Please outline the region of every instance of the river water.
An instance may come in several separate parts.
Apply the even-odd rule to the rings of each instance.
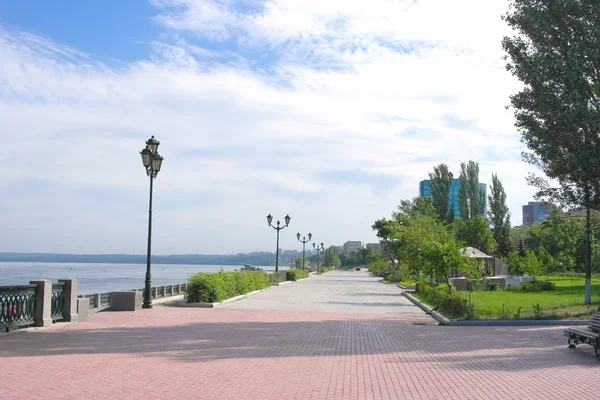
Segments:
[[[79,280],[78,294],[87,294],[143,288],[144,284],[146,264],[112,264],[90,263],[41,263],[19,262],[0,262],[0,286],[28,284],[31,280],[40,279],[49,279],[55,282],[59,279],[66,278],[73,278]],[[231,271],[243,268],[243,266],[193,265],[163,264],[152,264],[152,286],[157,286],[186,283],[189,277],[197,272],[217,272],[222,268],[226,271]],[[260,268],[267,270],[274,269],[274,266]],[[288,267],[280,267],[282,271]]]

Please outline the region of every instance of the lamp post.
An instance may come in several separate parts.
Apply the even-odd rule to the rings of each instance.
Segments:
[[[160,143],[153,135],[146,143],[146,147],[140,152],[143,164],[150,179],[149,208],[148,233],[147,256],[147,260],[144,297],[142,307],[145,308],[152,308],[151,289],[151,242],[152,220],[153,181],[156,177],[161,168],[162,162],[164,158],[158,154],[157,150]]]
[[[277,231],[277,237],[276,258],[276,269],[275,271],[277,275],[278,271],[278,263],[279,259],[278,255],[279,245],[279,231],[289,226],[289,223],[291,219],[288,213],[285,218],[285,225],[281,226],[280,227],[280,223],[279,219],[277,222],[277,226],[272,225],[273,218],[270,213],[267,217],[267,221],[269,226],[270,226]]]
[[[324,246],[322,242],[319,247],[313,241],[313,247],[317,252],[317,274],[320,274],[320,251],[324,250]]]
[[[304,271],[305,267],[305,244],[311,240],[312,236],[312,234],[310,233],[308,233],[308,239],[305,238],[307,237],[302,237],[302,240],[300,239],[301,235],[300,233],[297,233],[297,238],[303,245],[303,265],[302,263],[303,268],[302,268]]]

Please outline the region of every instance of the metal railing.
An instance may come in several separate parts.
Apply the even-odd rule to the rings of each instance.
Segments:
[[[0,329],[4,329],[9,330],[9,328],[14,327],[33,324],[35,315],[36,303],[36,285],[21,285],[19,286],[0,286]]]
[[[53,321],[55,321],[63,319],[64,299],[64,283],[61,282],[52,284],[51,305],[51,317]]]
[[[151,290],[151,296],[153,299],[164,298],[184,294],[187,288],[187,284],[177,284],[173,285],[167,285],[152,287]],[[77,297],[81,298],[85,298],[89,299],[89,306],[90,310],[95,309],[98,311],[107,307],[110,305],[110,292],[108,293],[103,293],[80,295]],[[144,289],[131,289],[133,290],[142,292],[142,296],[143,298]]]

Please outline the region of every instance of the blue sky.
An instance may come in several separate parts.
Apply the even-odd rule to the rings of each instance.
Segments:
[[[293,234],[311,231],[320,243],[339,245],[348,240],[374,241],[373,220],[391,215],[400,200],[418,195],[418,184],[437,163],[446,162],[457,175],[460,161],[477,160],[481,166],[481,181],[488,183],[494,171],[503,179],[515,225],[521,221],[520,206],[531,200],[534,191],[524,182],[530,168],[518,159],[521,148],[510,111],[503,108],[520,85],[504,71],[500,41],[506,29],[500,19],[507,1],[378,0],[371,2],[356,0],[232,0],[24,1],[0,3],[0,134],[5,147],[0,159],[0,174],[5,202],[0,210],[0,221],[11,234],[0,242],[0,251],[41,251],[87,253],[121,253],[144,248],[146,234],[148,183],[137,154],[150,134],[159,138],[165,162],[155,185],[155,253],[230,253],[273,249],[273,231],[266,228],[265,215],[292,216],[291,228],[282,238],[282,248],[301,248]]]

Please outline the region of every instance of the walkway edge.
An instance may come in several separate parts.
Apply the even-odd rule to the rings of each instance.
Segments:
[[[439,322],[440,325],[448,325],[452,322],[440,314],[434,311],[429,307],[416,298],[412,296],[405,291],[402,291],[401,294],[426,313]]]

